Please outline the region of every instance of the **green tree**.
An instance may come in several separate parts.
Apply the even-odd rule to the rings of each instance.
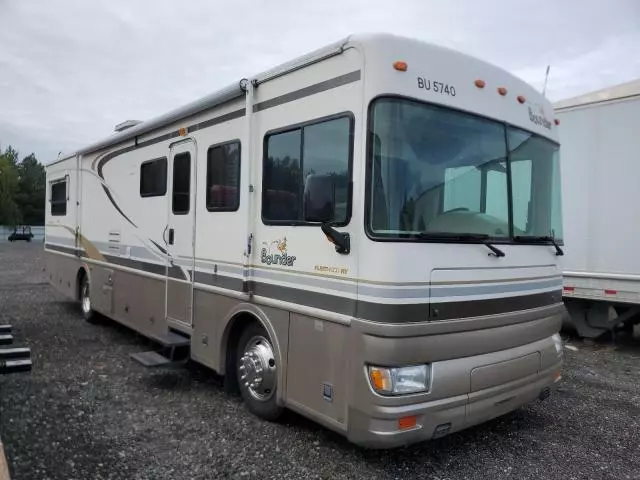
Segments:
[[[14,225],[20,221],[20,213],[16,201],[16,197],[18,190],[18,171],[12,156],[5,153],[0,154],[0,225]]]
[[[0,155],[0,225],[7,225],[11,226],[23,223],[33,225],[43,225],[45,214],[45,170],[43,165],[39,163],[34,154],[28,155],[19,163],[19,152],[9,145]]]
[[[21,214],[23,223],[31,225],[40,225],[44,224],[45,191],[45,170],[43,165],[39,163],[34,154],[31,154],[24,158],[18,166],[18,191],[16,197],[16,203]]]

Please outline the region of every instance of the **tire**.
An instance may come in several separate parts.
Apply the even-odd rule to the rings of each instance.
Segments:
[[[242,398],[249,411],[260,418],[270,421],[276,420],[283,413],[283,408],[277,404],[277,367],[275,351],[271,340],[267,332],[261,325],[251,324],[245,329],[240,338],[236,355],[236,373],[239,387]]]
[[[82,276],[80,291],[80,309],[83,317],[87,322],[92,323],[96,323],[97,319],[97,315],[95,311],[91,308],[90,285],[89,279],[86,274]]]

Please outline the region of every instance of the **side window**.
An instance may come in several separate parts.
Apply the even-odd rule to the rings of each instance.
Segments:
[[[66,188],[67,184],[66,180],[62,180],[51,184],[51,193],[50,197],[51,209],[51,216],[65,216],[67,211],[67,190]]]
[[[233,142],[210,147],[207,153],[207,174],[206,207],[208,211],[235,211],[239,208],[240,166],[240,152],[241,154],[240,142],[236,141]]]
[[[265,152],[263,164],[262,203],[262,218],[265,223],[314,224],[316,220],[305,219],[305,202],[313,203],[314,213],[318,213],[318,217],[325,216],[338,224],[348,224],[351,210],[349,190],[352,149],[352,134],[353,120],[347,116],[321,121],[284,132],[268,135],[265,139]],[[320,201],[326,211],[317,208]]]
[[[164,196],[166,194],[167,184],[167,160],[166,157],[143,162],[140,169],[140,196],[143,197]]]
[[[174,214],[188,214],[190,209],[190,198],[191,162],[190,153],[186,152],[175,155],[173,162],[173,177],[172,200],[172,210]]]

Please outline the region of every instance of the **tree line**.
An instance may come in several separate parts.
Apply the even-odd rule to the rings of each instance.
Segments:
[[[19,152],[9,145],[4,151],[0,151],[0,225],[6,225],[11,226],[24,224],[33,225],[43,225],[45,217],[45,168],[36,158],[33,153],[24,157],[19,162]]]

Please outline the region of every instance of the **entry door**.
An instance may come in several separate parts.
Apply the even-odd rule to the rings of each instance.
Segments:
[[[196,150],[194,140],[187,139],[172,144],[170,148],[168,171],[168,179],[170,187],[170,192],[167,228],[165,232],[165,241],[167,245],[166,311],[167,320],[191,325],[192,316],[192,301],[193,297],[191,276],[189,272],[193,270],[194,254],[194,236],[196,169]]]

